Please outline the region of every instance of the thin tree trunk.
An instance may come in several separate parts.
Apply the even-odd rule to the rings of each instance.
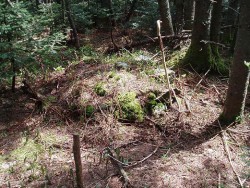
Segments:
[[[228,29],[230,30],[226,30],[224,34],[224,39],[225,37],[226,42],[230,42],[230,47],[231,45],[230,51],[233,55],[236,39],[238,26],[239,16],[239,0],[229,0],[229,4],[227,8],[226,17],[226,23],[227,25],[231,25],[233,26]]]
[[[189,30],[193,29],[192,28],[194,18],[195,8],[195,1],[193,0],[184,0],[184,29]]]
[[[137,0],[133,0],[131,3],[129,11],[124,20],[123,24],[126,24],[131,18],[135,10],[137,2],[139,1]]]
[[[70,7],[70,3],[69,1],[71,0],[65,0],[65,6],[67,14],[71,29],[72,29],[73,34],[74,38],[74,42],[76,46],[77,49],[81,48],[80,47],[79,38],[78,36],[76,27],[73,19],[71,14]]]
[[[65,0],[61,0],[61,3],[62,13],[63,22],[64,24],[66,19],[64,18],[66,17],[65,12],[65,8],[66,10],[65,5]]]
[[[233,35],[230,46],[230,51],[232,55],[234,52],[234,50],[236,42],[237,35],[238,29],[239,18],[239,14],[237,14],[237,17],[234,25],[236,26],[232,29],[233,31]]]
[[[228,8],[227,10],[226,17],[226,21],[228,25],[233,24],[234,24],[237,18],[238,12],[237,14],[239,5],[239,0],[229,0],[229,4],[227,8]]]
[[[235,121],[238,117],[240,121],[244,116],[245,101],[247,93],[249,82],[250,72],[244,62],[250,62],[250,47],[249,43],[250,39],[250,32],[249,28],[250,22],[250,0],[241,0],[241,12],[239,20],[239,24],[240,26],[238,30],[237,38],[236,43],[235,50],[229,83],[229,87],[227,93],[225,104],[221,118],[225,122],[229,123]]]
[[[191,44],[186,55],[184,59],[183,64],[189,66],[191,65],[192,68],[199,72],[205,72],[209,69],[216,70],[214,59],[212,55],[211,48],[210,44],[205,42],[210,40],[209,29],[210,25],[211,5],[211,1],[207,0],[196,0],[195,12],[195,16],[194,21],[192,33]]]
[[[175,0],[176,14],[175,32],[177,34],[178,34],[182,31],[184,23],[184,4],[183,0]]]
[[[11,61],[13,75],[12,78],[12,92],[15,92],[16,78],[16,66],[14,56]]]
[[[169,0],[158,0],[159,9],[162,23],[163,29],[165,31],[165,35],[174,35],[174,32],[172,22],[172,18],[170,12]]]
[[[213,7],[211,20],[210,35],[210,40],[216,43],[220,42],[219,41],[220,36],[220,32],[222,16],[222,12],[223,8],[222,4],[223,0],[217,0],[217,1],[213,3]],[[211,46],[213,55],[219,57],[218,46],[219,45],[213,45]]]

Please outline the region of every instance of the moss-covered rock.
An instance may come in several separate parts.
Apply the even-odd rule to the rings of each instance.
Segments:
[[[129,121],[135,122],[134,121],[142,122],[144,118],[144,113],[140,103],[136,98],[136,93],[132,92],[128,92],[124,94],[120,94],[118,97],[118,101],[120,108],[120,109],[117,114],[119,118]]]

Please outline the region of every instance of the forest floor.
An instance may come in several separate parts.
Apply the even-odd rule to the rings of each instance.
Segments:
[[[246,120],[239,124],[233,124],[228,127],[221,127],[218,118],[222,110],[227,87],[228,78],[221,78],[217,76],[206,76],[186,71],[175,70],[175,75],[172,79],[171,87],[178,89],[172,107],[168,105],[152,114],[144,112],[144,120],[132,122],[117,118],[117,112],[120,108],[118,102],[119,95],[128,92],[136,92],[136,100],[140,101],[142,108],[146,108],[148,97],[153,91],[157,96],[168,92],[164,77],[156,72],[163,69],[158,60],[147,60],[155,54],[141,50],[134,54],[125,52],[113,57],[92,59],[84,58],[64,68],[58,69],[49,75],[45,79],[39,78],[31,84],[32,88],[43,96],[44,104],[42,112],[36,110],[35,100],[23,92],[19,86],[14,94],[9,90],[0,90],[0,187],[76,187],[74,159],[72,151],[73,139],[73,134],[79,134],[81,139],[81,149],[84,185],[85,188],[104,187],[117,188],[122,187],[124,183],[117,167],[113,166],[107,153],[107,149],[115,151],[133,187],[140,188],[153,187],[172,187],[176,188],[187,187],[193,188],[206,187],[250,187],[250,166],[249,162],[250,152],[250,106],[249,95],[246,107]],[[96,91],[96,86],[99,82],[106,92],[104,96],[99,96]],[[126,67],[117,67],[117,62],[126,62]],[[87,106],[93,108],[90,115]]]

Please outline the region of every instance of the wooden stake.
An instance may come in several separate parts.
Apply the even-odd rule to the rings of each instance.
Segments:
[[[77,188],[83,188],[83,183],[82,166],[81,160],[80,145],[80,139],[79,135],[75,134],[73,136],[73,150],[75,163],[76,173]]]
[[[169,77],[166,64],[165,55],[163,43],[161,34],[160,30],[161,32],[161,21],[159,20],[157,20],[157,35],[159,40],[161,53],[162,53],[162,60],[164,67],[165,73],[167,80],[167,85],[169,92],[169,96],[170,106],[172,106],[172,91],[169,79]]]

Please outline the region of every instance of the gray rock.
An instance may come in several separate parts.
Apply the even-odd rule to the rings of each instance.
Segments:
[[[156,78],[163,79],[161,78],[165,77],[166,73],[165,75],[165,69],[161,68],[158,68],[154,70],[154,77]],[[169,78],[171,84],[174,80],[175,76],[175,72],[173,70],[169,69],[167,69],[167,71]]]
[[[129,65],[125,62],[116,62],[115,64],[115,68],[118,70],[123,70],[121,69],[125,70],[129,69]]]
[[[137,61],[149,61],[151,58],[147,56],[143,55],[140,55],[134,59]]]

